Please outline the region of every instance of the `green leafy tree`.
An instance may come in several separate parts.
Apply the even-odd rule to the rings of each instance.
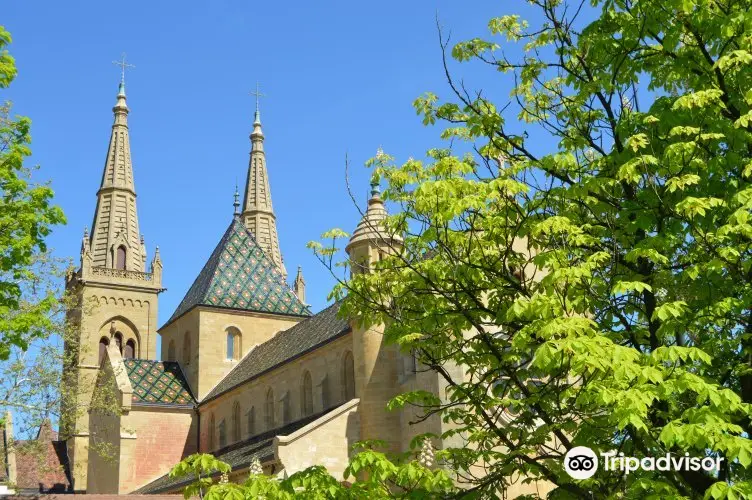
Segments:
[[[344,300],[341,313],[367,324],[386,324],[386,339],[418,354],[421,362],[438,373],[448,385],[447,400],[422,391],[399,396],[390,406],[418,405],[457,426],[444,437],[461,436],[467,446],[443,451],[443,462],[475,495],[503,495],[516,480],[549,482],[553,498],[739,498],[752,496],[752,183],[752,3],[748,0],[593,0],[589,2],[529,0],[536,15],[529,22],[514,14],[491,19],[488,36],[454,44],[441,37],[451,98],[443,101],[429,92],[414,103],[425,124],[446,124],[441,137],[451,141],[451,148],[430,150],[425,161],[411,159],[400,165],[383,153],[370,162],[376,179],[388,183],[384,197],[396,207],[387,227],[402,234],[405,244],[368,274],[343,275],[333,295]],[[689,456],[723,459],[718,470],[608,472],[601,467],[590,480],[573,480],[562,467],[565,451],[577,445],[638,457]],[[494,104],[483,90],[455,80],[448,52],[458,62],[486,65],[512,88],[508,101]],[[325,264],[338,274],[336,243],[312,244]],[[447,366],[465,367],[462,378]],[[473,473],[478,463],[487,464],[483,474]]]
[[[352,483],[339,481],[329,474],[324,466],[314,466],[281,479],[275,478],[252,472],[243,484],[232,483],[224,479],[215,480],[219,474],[228,474],[230,466],[208,454],[195,454],[185,459],[170,472],[170,477],[189,477],[195,479],[182,491],[186,499],[197,495],[206,500],[253,499],[290,500],[295,498],[330,499],[410,498],[417,499],[443,498],[455,491],[454,483],[443,470],[432,470],[418,461],[412,460],[392,461],[382,453],[373,449],[379,442],[364,442],[356,445],[361,450],[354,455],[344,473],[345,479],[353,479]]]
[[[53,293],[38,295],[35,302],[27,302],[25,293],[36,281],[33,265],[37,256],[46,250],[45,238],[53,226],[65,222],[62,211],[51,204],[53,193],[49,186],[33,184],[31,180],[31,169],[24,165],[24,161],[30,154],[30,119],[23,117],[11,117],[9,103],[0,104],[0,360],[7,360],[14,345],[25,351],[33,339],[42,338],[51,326],[49,315],[56,302]],[[0,89],[8,87],[16,75],[14,60],[4,47],[11,42],[10,34],[0,25]]]

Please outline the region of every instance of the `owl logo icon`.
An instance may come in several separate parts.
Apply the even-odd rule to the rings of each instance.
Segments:
[[[564,458],[564,466],[566,471],[572,478],[581,480],[590,478],[594,475],[598,467],[598,457],[592,449],[582,446],[579,446],[569,449]]]

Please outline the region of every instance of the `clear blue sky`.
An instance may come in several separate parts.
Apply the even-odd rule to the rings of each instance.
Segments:
[[[315,312],[323,308],[334,281],[304,245],[334,226],[351,232],[359,217],[345,190],[344,157],[348,153],[353,167],[351,181],[361,202],[365,201],[369,172],[361,166],[380,146],[401,161],[439,145],[439,128],[425,128],[411,105],[414,98],[429,90],[448,97],[435,25],[436,12],[454,41],[485,35],[489,18],[524,8],[523,2],[481,1],[280,2],[216,1],[44,2],[4,0],[0,21],[14,36],[10,50],[16,59],[20,76],[0,98],[14,101],[14,112],[33,119],[33,164],[42,165],[37,177],[51,180],[57,202],[67,214],[68,226],[56,229],[49,242],[57,254],[78,258],[83,228],[91,223],[110,131],[120,69],[110,63],[124,52],[136,68],[127,74],[131,139],[140,223],[150,256],[158,244],[164,261],[164,282],[168,290],[160,296],[159,323],[163,324],[178,304],[231,220],[234,182],[245,183],[254,102],[248,94],[258,80],[267,96],[261,103],[270,181],[282,252],[290,275],[302,264],[307,284],[307,299]],[[462,65],[458,71],[472,87],[503,98],[512,83],[489,68]]]

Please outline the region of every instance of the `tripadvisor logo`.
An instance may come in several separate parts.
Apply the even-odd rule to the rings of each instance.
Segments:
[[[586,479],[592,477],[598,469],[598,458],[591,448],[580,446],[569,449],[564,458],[564,465],[565,469],[570,476],[575,479]]]
[[[675,456],[668,453],[664,456],[639,458],[626,456],[622,453],[612,451],[600,454],[601,462],[605,471],[620,471],[626,475],[641,469],[648,471],[667,471],[671,470],[678,471],[718,471],[724,458],[720,457],[690,457],[688,453],[683,456]],[[588,447],[579,446],[569,449],[564,458],[564,466],[567,473],[574,479],[586,479],[592,477],[598,469],[599,459],[595,452]]]

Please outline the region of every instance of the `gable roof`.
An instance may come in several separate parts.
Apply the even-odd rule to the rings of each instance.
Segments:
[[[236,215],[185,296],[163,328],[194,307],[199,305],[300,316],[307,316],[311,313],[300,301],[287,284],[280,270],[264,252],[252,234]]]
[[[343,335],[349,331],[349,326],[347,321],[338,317],[339,308],[341,303],[337,302],[313,316],[295,325],[287,330],[277,333],[274,337],[252,349],[225,378],[217,384],[201,402],[206,402],[284,363],[292,360],[318,347]]]
[[[130,381],[133,388],[132,401],[138,403],[180,405],[193,405],[195,400],[190,391],[189,387],[177,362],[169,362],[134,359],[123,360]]]

